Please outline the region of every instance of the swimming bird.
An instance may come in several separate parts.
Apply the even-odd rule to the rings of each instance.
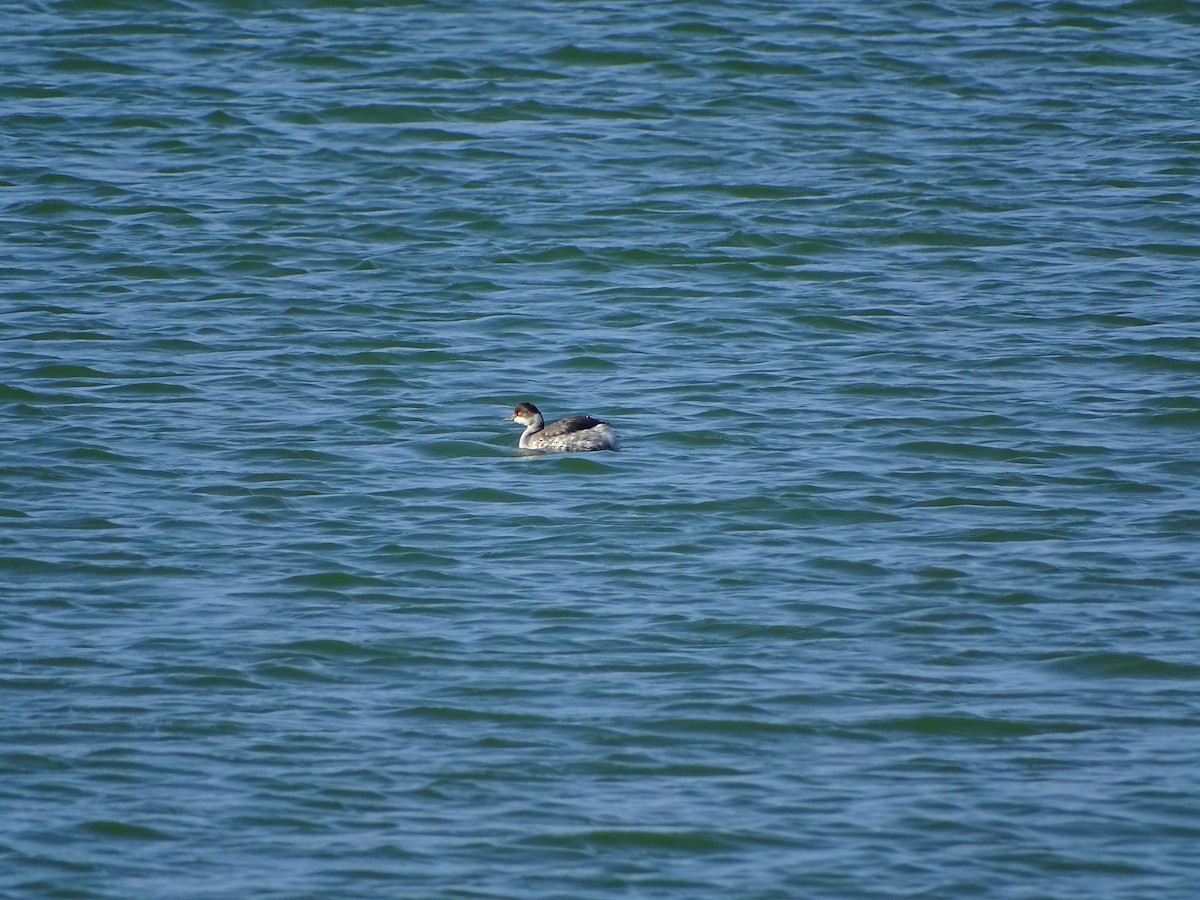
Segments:
[[[503,421],[514,421],[526,427],[520,438],[519,448],[555,452],[576,452],[619,449],[619,437],[607,422],[590,416],[572,416],[554,422],[547,427],[541,412],[532,403],[522,402],[516,406],[513,414]]]

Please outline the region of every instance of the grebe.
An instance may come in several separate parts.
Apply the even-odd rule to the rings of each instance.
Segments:
[[[514,421],[526,427],[519,441],[519,448],[557,452],[576,452],[619,449],[619,438],[607,422],[588,416],[573,416],[559,420],[546,427],[541,413],[535,405],[523,401],[517,405],[512,416],[508,417],[503,421]]]

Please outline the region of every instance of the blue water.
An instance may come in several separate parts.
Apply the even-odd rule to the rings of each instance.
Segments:
[[[1191,900],[1200,877],[1200,452],[1200,10],[1189,2],[776,3],[237,2],[41,0],[0,12],[0,896],[18,898],[1144,898]],[[517,402],[606,417],[624,438],[621,453],[529,457],[505,417]]]

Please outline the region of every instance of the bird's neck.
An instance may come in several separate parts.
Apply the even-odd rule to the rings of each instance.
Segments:
[[[519,448],[526,449],[530,437],[540,431],[544,429],[544,419],[539,415],[527,426],[521,436],[519,443]]]

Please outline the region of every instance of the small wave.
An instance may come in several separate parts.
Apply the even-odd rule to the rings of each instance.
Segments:
[[[1097,678],[1134,678],[1180,680],[1200,680],[1200,665],[1183,662],[1169,662],[1140,654],[1106,651],[1077,654],[1052,659],[1047,664],[1054,670],[1082,677]]]
[[[169,833],[150,827],[133,823],[113,820],[93,820],[83,824],[81,828],[90,835],[101,838],[136,841],[164,841],[173,839]]]
[[[1012,720],[962,715],[922,715],[872,720],[864,724],[872,730],[909,732],[923,735],[986,740],[1028,737],[1047,734],[1073,734],[1092,730],[1095,726],[1073,722]]]

